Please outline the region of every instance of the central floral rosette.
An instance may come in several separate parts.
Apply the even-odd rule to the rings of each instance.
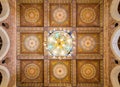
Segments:
[[[55,31],[51,33],[50,32],[48,39],[48,44],[47,42],[49,53],[50,51],[51,55],[56,56],[66,56],[71,52],[73,44],[72,41],[72,36],[68,33],[64,31]]]

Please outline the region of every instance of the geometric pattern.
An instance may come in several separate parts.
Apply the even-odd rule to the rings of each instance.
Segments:
[[[67,67],[63,64],[60,63],[56,64],[53,68],[53,74],[55,78],[63,80],[61,79],[63,79],[67,76],[68,72]]]
[[[36,64],[32,63],[33,64],[29,64],[25,66],[24,72],[25,76],[29,79],[34,79],[38,77],[40,73],[40,69]]]
[[[49,76],[50,74],[49,78],[50,77],[49,79],[50,83],[61,83],[59,82],[66,83],[70,83],[71,81],[71,61],[69,60],[50,60],[49,71]]]
[[[94,66],[91,64],[85,64],[81,67],[81,71],[79,72],[81,72],[81,76],[85,79],[93,79],[94,78],[96,74],[96,70]]]
[[[57,59],[61,59],[59,58],[64,59],[66,58],[67,59],[71,59],[73,57],[70,55],[76,55],[76,43],[75,45],[76,41],[76,32],[71,30],[73,28],[66,28],[64,31],[64,28],[56,28],[55,32],[53,27],[51,27],[50,29],[49,27],[49,32],[47,31],[45,31],[44,35],[44,39],[45,43],[44,48],[48,48],[43,51],[45,52],[44,55],[47,55],[49,59],[54,59],[52,58]]]
[[[103,87],[103,67],[102,58],[103,56],[101,52],[102,46],[103,45],[101,33],[102,29],[98,27],[104,27],[100,24],[102,24],[101,19],[103,19],[103,17],[101,17],[101,4],[98,4],[98,0],[95,3],[90,3],[93,1],[88,0],[63,0],[65,1],[59,0],[45,0],[41,4],[42,0],[19,0],[18,7],[18,28],[17,30],[18,34],[18,45],[17,60],[18,58],[17,65],[17,78],[17,86],[22,87],[60,87],[58,86],[65,87]],[[60,52],[61,51],[57,48],[64,49],[64,54],[71,54],[67,56],[67,57]],[[55,49],[59,50],[57,56],[53,55],[51,57],[50,53],[55,54]],[[54,39],[54,41],[53,42],[49,39]],[[57,33],[60,32],[60,37]],[[81,2],[77,4],[77,1]],[[74,35],[70,34],[73,33],[74,31]],[[42,29],[39,27],[43,27]],[[65,40],[68,39],[70,40]],[[72,52],[71,50],[72,47]],[[63,55],[62,57],[61,54]],[[43,59],[42,61],[41,58]]]
[[[44,35],[42,31],[43,31],[44,21],[44,5],[43,0],[18,0],[17,7],[17,26],[19,26],[19,28],[17,27],[17,61],[17,86],[20,87],[43,87],[44,85],[44,60],[42,60],[44,51]]]
[[[50,25],[48,26],[66,26],[64,27],[69,26],[71,26],[71,11],[70,4],[50,4],[50,15],[49,13],[50,17],[49,16]]]
[[[100,51],[100,35],[95,33],[78,33],[77,36],[78,40],[77,38],[77,53],[84,53],[82,54],[91,53],[99,53]]]
[[[67,33],[63,31],[56,31],[52,33],[48,38],[47,44],[48,46],[49,52],[54,56],[65,56],[69,55],[69,54],[71,51],[73,46],[71,45],[73,45],[71,35],[70,35]]]
[[[28,33],[20,33],[20,41],[21,45],[20,43],[21,47],[20,45],[21,50],[20,50],[22,54],[43,54],[43,34],[41,33],[32,33],[26,32]]]
[[[101,84],[102,80],[101,82],[102,78],[102,70],[103,66],[101,60],[88,60],[82,59],[84,60],[77,60],[77,82],[82,85],[85,84],[87,85],[87,83],[90,84],[96,85]]]
[[[43,5],[41,4],[20,4],[20,25],[24,27],[29,26],[34,26],[38,27],[43,26],[43,17],[44,19],[43,14]]]
[[[31,84],[34,86],[38,84],[39,86],[42,85],[43,81],[43,69],[44,71],[43,67],[43,63],[44,65],[43,60],[29,60],[25,59],[27,60],[22,60],[19,62],[18,63],[18,68],[19,66],[18,71],[19,74],[18,77],[19,82],[18,80],[19,83],[17,84],[21,83],[19,84],[23,86],[21,87],[26,86],[24,87],[31,86]]]
[[[100,25],[100,13],[99,15],[100,11],[100,8],[98,4],[77,4],[77,26],[79,27],[86,26],[84,27],[98,26]]]

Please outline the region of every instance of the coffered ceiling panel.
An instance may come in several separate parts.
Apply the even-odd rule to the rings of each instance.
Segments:
[[[44,7],[43,0],[33,0],[35,1],[31,0],[18,0],[17,7],[17,26],[26,27],[30,26],[35,27],[40,27],[44,26]]]
[[[57,3],[50,3],[50,9],[49,16],[49,20],[50,26],[65,26],[66,27],[71,26],[71,16],[72,18],[71,14],[72,16],[71,11],[71,4],[67,3],[59,3],[61,4]]]
[[[101,86],[102,87],[103,84],[102,83],[103,76],[102,71],[102,66],[103,68],[102,61],[100,60],[78,60],[77,63],[77,76],[78,74],[77,78],[77,82],[79,86],[80,84],[80,87],[86,87],[88,84],[92,86],[92,87]]]
[[[87,26],[85,27],[89,26],[87,27],[94,26],[99,26],[100,24],[100,6],[97,4],[77,4],[77,26]]]
[[[72,75],[71,69],[72,69],[71,61],[69,60],[50,60],[49,65],[49,84],[52,86],[60,85],[63,86],[71,85],[71,81],[72,79],[71,75]],[[61,84],[62,83],[64,84]]]
[[[89,28],[88,31],[85,32],[84,29],[82,32],[78,32],[77,35],[77,53],[80,54],[102,54],[102,40],[103,42],[102,38],[103,36],[102,32],[94,32],[96,31],[93,32],[89,31]]]
[[[25,86],[23,87],[33,86],[33,87],[37,86],[42,87],[44,79],[43,81],[43,68],[44,70],[43,65],[43,61],[41,60],[22,60],[17,62],[18,64],[18,71],[17,69],[18,73],[18,76],[17,74],[18,78],[17,81],[18,79],[18,84],[17,82],[18,86],[22,87]]]
[[[43,47],[44,49],[43,44],[44,38],[44,34],[43,33],[39,31],[40,32],[32,31],[25,31],[25,30],[18,33],[19,37],[18,35],[18,42],[17,40],[18,46],[17,46],[19,54],[41,54],[41,56],[44,52]]]
[[[43,21],[44,17],[43,12],[44,8],[43,10],[43,4],[21,4],[20,7],[20,26],[43,26]]]
[[[21,42],[20,40],[21,44],[21,53],[23,54],[27,53],[25,54],[33,53],[37,53],[42,54],[43,52],[43,45],[42,47],[43,41],[43,34],[39,33],[21,33],[21,37],[20,35],[21,39]]]
[[[99,46],[100,48],[99,43],[100,38],[99,40],[99,35],[95,34],[79,34],[78,37],[78,52],[81,53],[98,53],[99,51]]]

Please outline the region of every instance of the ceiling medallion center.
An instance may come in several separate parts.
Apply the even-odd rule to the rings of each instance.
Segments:
[[[86,79],[90,79],[94,78],[96,74],[96,70],[94,66],[95,65],[90,64],[86,64],[84,65],[83,65],[81,69],[81,73],[82,77]]]
[[[67,13],[65,9],[61,8],[58,8],[54,10],[53,13],[53,18],[56,22],[60,23],[63,23],[67,18]]]
[[[40,68],[35,64],[28,64],[25,68],[24,72],[26,77],[30,79],[34,79],[38,77],[40,73]]]
[[[85,23],[92,23],[96,18],[96,14],[94,9],[92,8],[85,8],[81,10],[80,16],[81,20]]]
[[[27,50],[28,49],[30,51],[34,51],[38,49],[39,48],[39,44],[40,44],[39,40],[36,36],[32,35],[33,36],[29,36],[25,38],[24,44]]]
[[[35,8],[31,7],[31,8],[26,9],[25,14],[25,19],[27,22],[34,23],[38,21],[39,19],[39,10]]]
[[[84,36],[80,42],[80,46],[85,50],[89,51],[93,49],[94,49],[94,48],[96,44],[95,40],[93,40],[95,39],[90,36],[85,36],[85,38]]]
[[[65,56],[69,55],[72,50],[73,46],[73,43],[71,34],[64,31],[54,31],[51,33],[49,33],[47,45],[47,47],[49,51],[52,56]]]
[[[68,72],[67,67],[63,64],[59,64],[59,63],[55,65],[53,69],[53,75],[58,79],[62,79],[66,77]]]

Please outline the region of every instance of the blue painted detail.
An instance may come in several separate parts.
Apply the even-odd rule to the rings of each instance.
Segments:
[[[54,47],[52,45],[48,45],[48,49],[52,49]]]
[[[70,47],[68,46],[65,47],[67,48],[65,49],[70,50]]]
[[[60,33],[56,33],[55,37],[56,35],[56,38],[58,38],[60,37]]]

